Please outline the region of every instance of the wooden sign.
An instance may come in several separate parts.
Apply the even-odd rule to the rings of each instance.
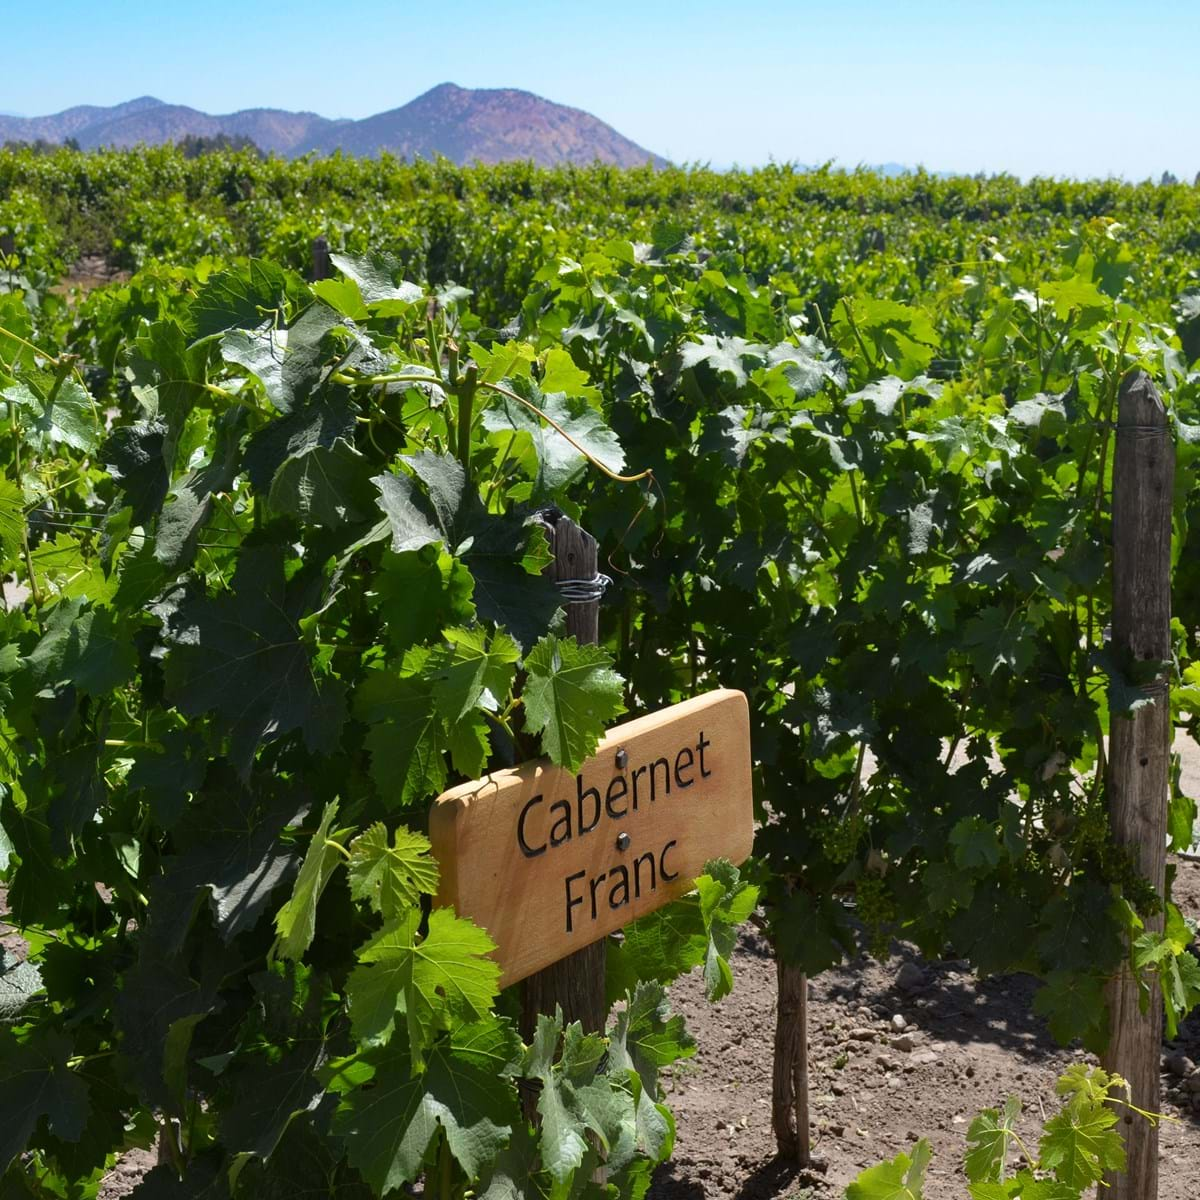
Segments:
[[[753,821],[748,704],[740,691],[718,690],[613,728],[576,774],[542,759],[447,790],[433,803],[429,836],[442,872],[437,902],[482,925],[495,941],[506,987],[688,892],[707,860],[724,857],[740,864],[753,848]]]

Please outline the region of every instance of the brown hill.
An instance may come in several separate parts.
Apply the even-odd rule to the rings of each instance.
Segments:
[[[328,132],[321,146],[325,150],[341,149],[352,154],[368,156],[385,150],[408,159],[441,155],[461,164],[478,160],[486,163],[527,158],[541,165],[601,161],[621,166],[643,165],[651,161],[663,166],[663,160],[626,138],[591,114],[515,89],[466,89],[445,82],[401,107]]]
[[[219,116],[145,97],[109,108],[80,106],[49,117],[21,118],[0,116],[0,141],[41,139],[54,142],[74,137],[84,149],[111,146],[155,145],[189,136],[249,136],[262,150],[291,157],[311,151],[369,156],[385,151],[407,159],[443,156],[458,163],[527,159],[542,165],[599,161],[624,166],[665,163],[590,114],[516,89],[465,89],[446,82],[403,106],[359,121],[331,120],[313,113],[257,108]]]
[[[78,137],[82,132],[95,125],[141,112],[149,108],[161,106],[163,102],[151,97],[142,97],[112,107],[76,106],[50,116],[27,118],[11,116],[0,116],[0,141],[12,140],[61,142],[70,137]]]

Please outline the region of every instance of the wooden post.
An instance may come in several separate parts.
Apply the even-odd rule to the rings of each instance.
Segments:
[[[585,1032],[603,1032],[607,1010],[605,991],[606,939],[601,939],[527,978],[523,984],[522,1031],[526,1041],[530,1040],[539,1013],[554,1013],[556,1005],[561,1007],[565,1023],[580,1020]],[[598,569],[597,541],[557,509],[548,509],[541,514],[554,560],[547,571],[555,581],[595,579]],[[566,632],[580,643],[596,644],[599,640],[599,597],[583,602],[572,602],[567,605]]]
[[[328,241],[325,236],[320,235],[313,240],[311,249],[312,259],[312,281],[315,282],[330,278],[332,274],[332,269]]]
[[[1170,574],[1174,453],[1165,410],[1150,376],[1138,370],[1125,377],[1119,393],[1113,480],[1113,649],[1120,667],[1131,674],[1134,664],[1170,660]],[[1108,780],[1109,814],[1115,841],[1131,850],[1138,869],[1160,895],[1164,892],[1171,735],[1168,676],[1161,672],[1146,688],[1154,703],[1137,708],[1132,717],[1110,717]],[[1108,986],[1106,996],[1110,1007],[1111,1039],[1103,1066],[1130,1081],[1133,1105],[1150,1112],[1161,1112],[1159,1079],[1163,1017],[1161,994],[1156,982],[1145,1005],[1139,1003],[1138,987],[1126,964]],[[1159,1140],[1156,1126],[1122,1108],[1118,1127],[1125,1140],[1127,1172],[1106,1177],[1106,1200],[1153,1200],[1157,1196]],[[1148,929],[1162,930],[1162,915],[1145,920]]]
[[[804,1166],[810,1165],[811,1158],[808,1092],[807,977],[798,967],[784,962],[777,955],[777,1012],[774,1045],[772,1100],[772,1122],[779,1156]]]

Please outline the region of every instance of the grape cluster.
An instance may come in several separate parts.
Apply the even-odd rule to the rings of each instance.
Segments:
[[[841,818],[829,818],[821,822],[816,828],[816,833],[826,857],[833,863],[846,863],[854,856],[864,832],[865,824],[861,812]]]
[[[897,912],[894,898],[881,877],[868,875],[860,878],[856,883],[856,909],[868,936],[868,952],[879,961],[886,961],[890,956],[890,945],[891,935],[897,916]]]
[[[1102,809],[1094,808],[1081,821],[1079,827],[1080,850],[1090,858],[1107,884],[1119,886],[1124,897],[1139,915],[1144,918],[1162,912],[1162,898],[1140,870],[1134,850],[1116,842]]]

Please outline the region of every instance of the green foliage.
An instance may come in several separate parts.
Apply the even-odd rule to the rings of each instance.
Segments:
[[[1157,972],[1172,1026],[1196,1003],[1200,980],[1170,907],[1162,936],[1145,932],[1160,903],[1107,832],[1103,735],[1108,719],[1150,702],[1138,671],[1107,652],[1113,404],[1126,371],[1147,369],[1166,395],[1177,443],[1173,562],[1175,721],[1195,735],[1199,385],[1195,332],[1195,189],[767,170],[728,174],[269,160],[228,152],[187,159],[170,149],[93,155],[0,153],[0,226],[20,236],[0,278],[0,867],[13,923],[34,932],[29,972],[5,971],[4,1066],[41,1082],[12,1114],[13,1187],[84,1193],[155,1118],[179,1121],[178,1158],[146,1179],[147,1193],[295,1195],[310,1178],[351,1197],[423,1175],[493,1197],[581,1192],[604,1151],[613,1191],[638,1196],[674,1137],[656,1073],[692,1048],[658,989],[681,970],[701,966],[710,996],[725,994],[734,928],[760,901],[776,952],[814,972],[899,934],[988,970],[1031,969],[1046,982],[1035,1003],[1061,1039],[1105,1040],[1104,982],[1129,954],[1143,978]],[[610,963],[611,999],[627,1001],[604,1040],[548,1025],[537,1050],[515,1047],[485,936],[449,912],[424,913],[436,876],[420,831],[428,801],[446,785],[543,753],[573,768],[618,711],[648,712],[717,685],[748,695],[760,831],[747,876],[712,864],[694,896],[635,925]],[[540,511],[553,505],[596,534],[610,589],[597,648],[562,636]],[[69,304],[48,286],[72,247],[105,253],[137,273]],[[539,1083],[550,1119],[535,1130],[512,1110],[521,1073]],[[328,237],[341,276],[310,286],[302,278],[316,233]],[[1175,782],[1169,817],[1173,845],[1189,841],[1196,807]],[[1050,1153],[1084,1174],[1102,1128]],[[972,1186],[1059,1198],[1021,1175]],[[877,1186],[919,1186],[917,1155]],[[481,1080],[473,1108],[454,1092],[464,1077]]]
[[[968,1127],[964,1168],[970,1200],[1080,1200],[1107,1173],[1125,1168],[1125,1153],[1120,1135],[1114,1129],[1119,1117],[1113,1106],[1127,1105],[1125,1080],[1099,1069],[1075,1063],[1057,1082],[1056,1092],[1066,1098],[1061,1111],[1046,1120],[1036,1156],[1015,1129],[1023,1107],[1018,1097],[1010,1096],[1002,1110],[984,1109]],[[912,1152],[864,1170],[845,1191],[846,1200],[921,1200],[932,1155],[929,1143],[921,1138]],[[1024,1161],[1014,1169],[1009,1160],[1014,1150]],[[1135,1120],[1158,1118],[1134,1111]]]
[[[550,636],[540,641],[525,660],[529,677],[524,692],[526,729],[541,735],[542,744],[552,761],[563,766],[579,763],[593,752],[606,726],[623,708],[621,678],[609,668],[613,660],[602,650],[590,645],[581,645],[572,638]]]
[[[728,960],[734,944],[738,927],[749,918],[759,900],[759,888],[742,879],[739,870],[725,859],[707,863],[706,872],[695,880],[696,894],[651,913],[627,927],[620,945],[609,944],[607,980],[611,1000],[636,989],[639,980],[668,982],[681,971],[702,965],[706,992],[710,1002],[722,999],[732,989],[732,975]]]
[[[331,308],[294,274],[264,261],[201,268],[138,317],[102,403],[85,391],[72,356],[28,355],[25,322],[4,342],[0,567],[19,586],[0,613],[0,866],[15,923],[60,931],[36,940],[30,962],[4,960],[0,974],[0,1070],[9,1107],[0,1166],[13,1188],[30,1179],[58,1194],[89,1194],[115,1157],[159,1121],[172,1123],[173,1162],[149,1174],[141,1191],[219,1196],[295,1194],[289,1148],[341,1194],[381,1194],[430,1173],[439,1185],[525,1188],[536,1177],[550,1194],[576,1194],[604,1155],[616,1187],[637,1195],[673,1143],[674,1121],[660,1099],[658,1072],[695,1048],[662,995],[631,982],[610,1040],[547,1016],[528,1049],[503,1016],[491,938],[448,908],[430,908],[439,873],[419,824],[443,785],[540,752],[574,771],[625,703],[609,652],[561,636],[543,525],[567,505],[588,453],[618,470],[621,446],[597,410],[599,392],[563,351],[514,353],[517,376],[462,367],[439,348],[460,338],[480,363],[492,360],[453,311],[426,317],[425,290],[405,282],[393,260],[338,258],[348,277]],[[726,987],[733,913],[703,876],[704,931]],[[490,431],[518,432],[519,395],[536,398],[581,450],[522,407],[522,447],[506,457]],[[517,1081],[540,1085],[545,1118],[533,1130],[520,1108]],[[691,965],[682,957],[658,971],[669,979]],[[101,442],[101,403],[115,417]],[[531,371],[556,388],[543,396]]]

